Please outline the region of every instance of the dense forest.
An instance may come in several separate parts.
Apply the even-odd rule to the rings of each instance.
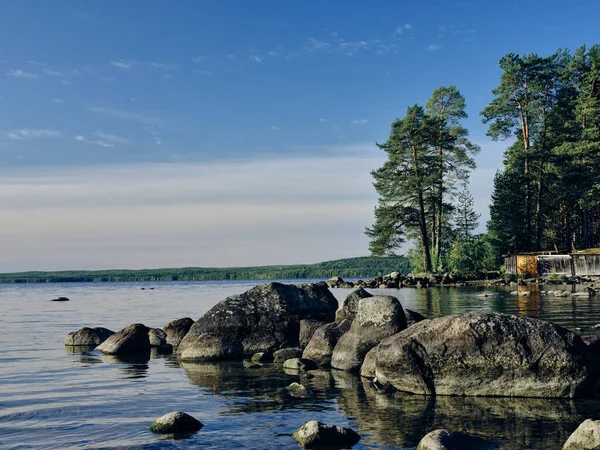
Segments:
[[[335,276],[350,278],[363,278],[381,276],[396,271],[404,275],[409,272],[409,264],[407,259],[403,256],[395,257],[360,257],[343,259],[312,264],[229,268],[189,268],[167,269],[127,270],[71,271],[49,272],[29,272],[5,274],[0,274],[0,283],[39,283],[62,282],[113,282],[136,281],[174,281],[225,280],[280,279],[325,279]]]
[[[508,54],[500,59],[501,78],[491,102],[481,113],[483,122],[489,125],[487,134],[494,140],[507,140],[503,169],[496,174],[486,234],[474,234],[479,218],[474,209],[473,199],[467,189],[469,174],[475,167],[474,157],[480,149],[468,140],[468,132],[460,123],[466,116],[466,101],[455,86],[437,88],[425,106],[415,105],[408,108],[404,117],[393,121],[389,138],[378,146],[389,155],[382,167],[372,172],[379,200],[375,210],[375,223],[365,231],[371,240],[370,249],[373,255],[391,255],[407,241],[414,245],[408,254],[413,272],[449,272],[470,275],[499,267],[503,253],[546,250],[569,250],[594,247],[600,245],[600,211],[598,197],[600,186],[600,46],[584,47],[572,52],[560,50],[549,56]]]

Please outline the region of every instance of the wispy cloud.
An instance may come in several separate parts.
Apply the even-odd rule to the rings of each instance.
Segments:
[[[73,11],[72,14],[75,18],[82,20],[89,20],[93,18],[93,15],[87,12],[81,11]]]
[[[32,73],[17,69],[13,69],[6,72],[7,77],[8,76],[14,77],[16,78],[29,79],[35,79],[39,78],[39,74]]]
[[[281,129],[281,127],[274,125],[270,127],[270,129],[276,131],[280,131]]]
[[[15,140],[23,140],[45,138],[54,138],[61,137],[63,134],[56,130],[46,129],[17,129],[15,130],[7,131],[0,134],[5,138]]]
[[[51,100],[53,103],[62,104],[65,102],[62,99],[58,98],[54,98]]]
[[[39,61],[33,60],[29,60],[28,63],[29,64],[39,67],[44,67],[47,65],[44,63]]]
[[[86,108],[90,111],[99,114],[120,119],[137,122],[143,124],[147,125],[162,126],[163,122],[161,119],[153,117],[146,116],[139,113],[111,108],[102,107],[94,106]]]
[[[249,58],[252,61],[257,63],[261,63],[263,60],[263,58],[259,56],[255,55],[250,55]]]
[[[151,62],[147,62],[149,63],[145,63],[150,67],[155,69],[170,70],[177,70],[178,66],[174,64],[169,63]]]
[[[110,62],[110,65],[118,68],[121,69],[127,70],[132,68],[133,66],[133,62],[120,60],[121,61],[114,61]]]
[[[58,71],[45,68],[41,70],[43,71],[42,72],[48,75],[53,76],[59,77],[63,75],[62,73]]]
[[[206,60],[206,57],[202,56],[199,56],[191,58],[191,61],[197,64],[201,63]]]
[[[109,143],[102,140],[90,140],[85,137],[82,135],[76,135],[74,139],[79,142],[82,142],[94,145],[98,145],[104,147],[114,147],[114,144]]]
[[[98,131],[91,134],[103,140],[104,141],[114,144],[125,144],[129,142],[129,140],[125,138],[116,135],[104,133],[105,132]]]
[[[397,44],[397,39],[392,38],[382,39],[377,38],[360,40],[350,40],[340,36],[338,33],[333,33],[327,38],[317,39],[313,37],[309,38],[308,43],[304,48],[304,51],[309,54],[321,52],[335,54],[341,54],[350,57],[354,56],[360,53],[373,52],[378,54],[391,53],[396,53],[398,49]]]
[[[349,123],[356,125],[360,125],[368,123],[368,119],[356,119],[354,120],[353,120]]]
[[[193,72],[202,75],[207,76],[211,76],[212,74],[212,73],[206,70],[194,69]]]
[[[427,51],[436,51],[440,49],[441,49],[441,45],[436,43],[433,43],[424,49]]]
[[[411,23],[406,23],[405,25],[404,23],[404,28],[409,31],[413,30],[413,25],[409,24]]]
[[[103,76],[101,80],[106,83],[111,83],[116,81],[117,80],[113,77],[111,77],[105,76],[104,78]]]
[[[320,118],[319,121],[321,123],[323,123],[327,121],[325,118]]]

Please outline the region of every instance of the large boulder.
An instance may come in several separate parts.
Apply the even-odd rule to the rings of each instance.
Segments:
[[[163,330],[159,328],[150,328],[148,334],[149,332],[149,341],[151,347],[159,347],[165,345],[167,336]]]
[[[91,328],[87,327],[84,327],[75,332],[70,332],[65,338],[65,346],[98,346],[111,336],[115,332],[108,329],[100,327]]]
[[[326,322],[310,319],[304,319],[300,321],[299,344],[300,348],[304,349],[310,341],[314,333],[318,328],[326,323]]]
[[[397,298],[390,296],[374,296],[360,299],[356,316],[348,332],[341,337],[335,347],[332,355],[331,364],[333,368],[354,372],[359,370],[368,351],[379,344],[381,340],[394,334],[406,328],[406,320],[403,309]]]
[[[460,315],[422,321],[395,335],[383,340],[376,349],[376,378],[380,383],[389,384],[399,390],[420,394],[531,397],[573,397],[591,395],[596,375],[592,369],[586,346],[579,336],[561,327],[535,319],[486,311],[478,311]]]
[[[294,432],[293,436],[303,448],[311,448],[323,446],[327,446],[339,448],[347,448],[352,446],[360,440],[360,435],[350,428],[344,428],[337,426],[325,424],[319,421],[313,420],[305,424]]]
[[[133,324],[112,335],[96,348],[103,353],[111,355],[128,354],[142,352],[149,352],[151,347],[149,337],[149,328],[142,324]]]
[[[600,450],[600,420],[595,420],[587,419],[579,425],[579,426],[569,437],[563,447],[563,450]]]
[[[421,321],[426,320],[426,317],[414,311],[408,309],[404,309],[404,312],[407,324],[407,328]]]
[[[294,347],[292,348],[284,348],[276,351],[272,353],[272,361],[276,363],[282,363],[289,359],[294,358],[300,358],[302,355],[302,349]]]
[[[334,348],[342,335],[349,331],[351,323],[348,319],[323,325],[316,330],[304,351],[301,357],[315,360],[319,365],[326,366],[330,365]]]
[[[417,450],[488,450],[496,448],[497,444],[487,440],[461,432],[454,432],[444,429],[439,429],[431,432],[424,436],[417,446]]]
[[[358,308],[358,304],[361,299],[364,298],[372,297],[372,294],[371,294],[361,287],[359,287],[350,293],[342,302],[339,309],[336,312],[335,321],[341,321],[347,318],[351,323],[354,319]]]
[[[194,322],[191,318],[182,318],[170,322],[163,327],[163,330],[166,334],[166,342],[176,348],[178,347],[180,343],[183,338],[188,332]]]
[[[300,320],[305,319],[332,321],[337,307],[337,301],[324,283],[293,285],[287,285],[279,283],[267,283],[255,287],[242,294],[229,297],[217,304],[196,322],[192,326],[179,345],[178,351],[181,356],[188,359],[208,344],[213,347],[220,341],[220,347],[228,347],[241,342],[243,355],[250,355],[259,352],[271,351],[284,347],[299,346]],[[212,352],[199,351],[206,355]],[[214,358],[220,358],[215,353]]]

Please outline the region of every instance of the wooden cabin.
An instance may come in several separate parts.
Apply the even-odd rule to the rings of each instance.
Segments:
[[[600,276],[600,249],[589,249],[572,253],[564,252],[562,253],[553,251],[549,252],[527,253],[512,255],[505,255],[504,260],[505,272],[509,274],[522,276],[533,277],[555,274],[570,276]]]

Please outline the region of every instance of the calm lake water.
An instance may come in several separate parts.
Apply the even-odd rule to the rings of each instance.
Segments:
[[[179,363],[175,357],[155,354],[150,359],[120,358],[92,353],[70,353],[63,345],[65,335],[84,326],[103,326],[116,330],[136,322],[157,328],[174,319],[189,316],[195,320],[225,296],[243,292],[260,282],[237,282],[204,282],[0,285],[0,447],[10,449],[153,448],[298,448],[290,434],[305,422],[315,419],[355,428],[364,438],[355,448],[414,449],[423,435],[436,428],[447,428],[481,434],[505,444],[502,449],[560,449],[569,435],[585,418],[600,418],[600,400],[566,401],[533,399],[433,398],[412,395],[379,393],[358,377],[338,371],[315,371],[313,379],[287,374],[279,367],[267,365],[260,369],[244,369],[241,362],[217,364]],[[600,323],[600,301],[592,298],[512,297],[504,290],[477,288],[436,288],[428,290],[407,289],[370,292],[398,296],[403,306],[433,317],[486,308],[550,321],[573,330]],[[201,431],[185,439],[175,440],[154,435],[147,428],[155,418],[175,410],[187,411],[206,425]],[[293,381],[301,381],[313,392],[309,399],[291,399],[284,388]],[[339,300],[351,291],[336,288],[333,292]],[[56,296],[68,296],[71,302],[48,302]],[[483,291],[497,293],[494,297],[477,298]]]

